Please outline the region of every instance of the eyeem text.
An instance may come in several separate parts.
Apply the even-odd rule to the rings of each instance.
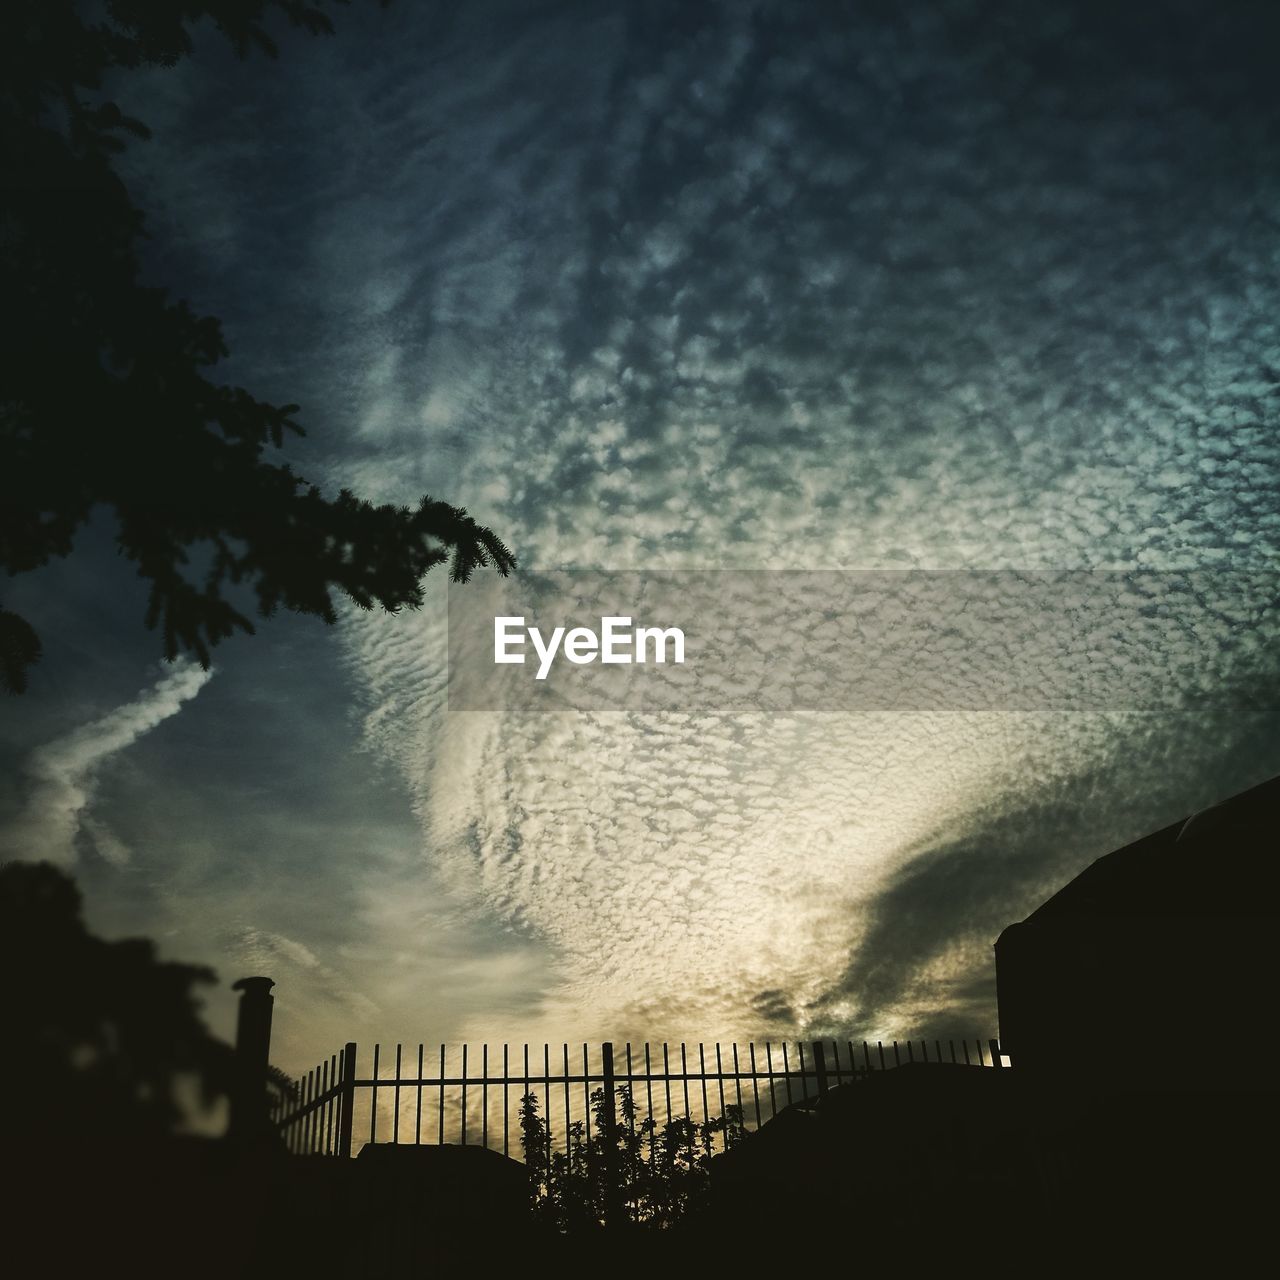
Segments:
[[[603,664],[641,664],[651,661],[647,655],[651,645],[654,663],[666,663],[669,644],[674,664],[685,663],[684,632],[678,627],[643,627],[632,629],[630,616],[603,616],[599,633],[588,627],[555,627],[548,638],[535,626],[527,626],[524,616],[499,616],[494,618],[494,663],[499,664],[525,664],[525,641],[531,643],[538,660],[537,681],[545,679],[560,652],[573,664],[584,665],[598,660]]]

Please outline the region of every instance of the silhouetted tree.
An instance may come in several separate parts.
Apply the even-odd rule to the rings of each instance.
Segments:
[[[595,1089],[589,1098],[595,1125],[589,1138],[582,1120],[569,1124],[567,1150],[557,1150],[550,1124],[540,1114],[536,1093],[523,1094],[520,1107],[521,1142],[528,1176],[531,1207],[538,1219],[562,1232],[577,1233],[597,1228],[605,1222],[610,1201],[621,1204],[629,1221],[652,1230],[670,1229],[686,1217],[706,1193],[718,1134],[722,1150],[736,1145],[746,1136],[741,1107],[727,1106],[724,1115],[698,1122],[686,1117],[673,1117],[659,1127],[652,1114],[639,1123],[631,1088],[617,1085],[612,1140],[603,1089]]]
[[[194,1081],[206,1103],[227,1094],[232,1082],[233,1050],[210,1033],[201,1018],[196,989],[217,979],[206,967],[157,960],[153,943],[142,938],[108,942],[91,935],[82,921],[80,894],[70,878],[50,864],[13,862],[0,866],[0,1009],[7,1052],[0,1056],[0,1088],[9,1100],[6,1134],[135,1135],[170,1132],[184,1114],[178,1083],[183,1076]]]
[[[300,430],[296,405],[275,406],[210,378],[210,370],[227,352],[218,321],[139,283],[137,249],[144,223],[111,163],[130,138],[146,138],[147,128],[100,95],[104,74],[113,69],[172,64],[191,52],[190,26],[210,18],[242,57],[253,48],[276,55],[262,22],[273,9],[312,33],[332,30],[323,8],[296,0],[106,0],[92,21],[74,0],[10,0],[0,8],[0,176],[4,191],[0,244],[5,340],[0,410],[0,569],[18,575],[70,553],[74,534],[98,505],[114,511],[120,548],[151,586],[147,626],[162,626],[166,656],[189,650],[206,666],[212,644],[253,624],[227,595],[234,583],[248,586],[263,617],[280,606],[333,621],[335,588],[363,608],[419,606],[423,574],[448,559],[456,581],[487,564],[505,573],[515,561],[503,542],[459,508],[424,497],[415,508],[370,504],[346,490],[329,499],[266,451]],[[0,609],[0,685],[20,692],[41,645],[29,623]],[[196,582],[191,557],[207,561]]]

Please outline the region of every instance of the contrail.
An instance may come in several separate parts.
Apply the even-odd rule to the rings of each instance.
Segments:
[[[2,839],[4,856],[46,860],[67,866],[76,860],[75,838],[82,829],[89,830],[107,857],[116,862],[127,860],[127,849],[89,817],[88,811],[95,797],[98,771],[103,762],[127,748],[160,723],[176,714],[209,681],[213,673],[183,660],[132,701],[36,749],[25,763],[26,803],[22,813]]]

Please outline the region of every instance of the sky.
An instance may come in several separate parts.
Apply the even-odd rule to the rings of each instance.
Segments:
[[[278,30],[281,58],[239,61],[207,30],[186,63],[122,75],[110,92],[154,130],[119,162],[149,225],[146,276],[222,319],[232,354],[223,375],[268,400],[299,403],[308,438],[288,450],[308,480],[409,504],[425,492],[467,507],[534,569],[768,571],[779,673],[806,610],[842,616],[838,593],[816,602],[814,571],[1193,571],[1237,591],[1240,613],[1192,600],[1179,616],[1201,659],[1163,632],[1134,643],[1122,693],[1105,706],[965,704],[948,693],[965,651],[920,654],[921,696],[908,707],[782,704],[767,689],[678,709],[555,708],[502,701],[484,713],[449,712],[445,581],[432,573],[424,609],[394,617],[347,612],[334,627],[286,615],[218,648],[212,669],[159,662],[160,639],[142,626],[146,592],[95,519],[67,560],[7,585],[6,603],[35,623],[47,647],[29,692],[0,711],[0,856],[44,857],[74,872],[99,933],[153,936],[166,956],[213,965],[225,984],[208,997],[212,1025],[231,1034],[234,979],[263,972],[277,980],[274,1060],[307,1067],[344,1043],[996,1035],[992,941],[1098,855],[1280,771],[1273,580],[1280,558],[1280,89],[1271,62],[1280,16],[1271,5],[1037,3],[405,3],[338,10],[331,39]],[[1044,627],[1026,613],[1006,639],[1022,655]],[[1210,1026],[1213,1011],[1188,1009],[1188,1031]]]

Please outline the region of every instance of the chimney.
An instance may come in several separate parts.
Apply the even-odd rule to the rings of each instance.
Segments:
[[[271,991],[273,979],[259,976],[243,978],[233,984],[233,989],[241,992],[238,1014],[235,1053],[235,1071],[228,1136],[236,1141],[253,1143],[275,1138],[268,1111],[267,1074],[270,1052],[272,1012],[274,1001]]]

